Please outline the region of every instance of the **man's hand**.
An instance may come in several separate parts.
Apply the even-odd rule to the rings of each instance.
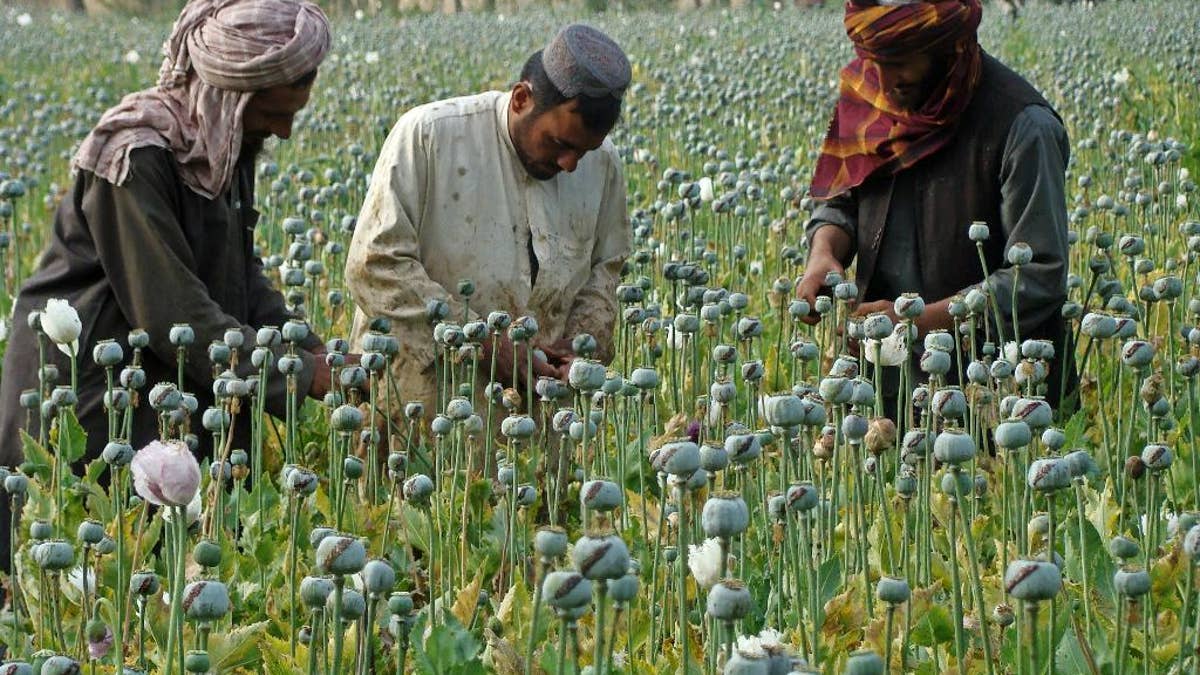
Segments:
[[[323,358],[313,358],[314,373],[308,393],[308,396],[317,400],[322,400],[330,390],[332,385],[332,381],[331,370]]]
[[[481,344],[481,365],[490,372],[493,360],[495,364],[495,378],[503,385],[511,385],[515,369],[519,386],[525,387],[529,361],[532,360],[533,378],[542,376],[557,377],[559,372],[549,363],[533,358],[532,353],[527,344],[523,342],[517,345],[514,353],[514,344],[506,335],[491,336]]]
[[[543,348],[550,365],[555,368],[557,378],[564,381],[568,380],[568,375],[571,364],[576,357],[573,350],[573,340],[569,338],[562,338]]]
[[[804,274],[796,288],[796,297],[808,302],[810,306],[810,313],[801,319],[812,326],[820,321],[821,316],[811,309],[815,306],[815,298],[819,295],[826,294],[832,296],[832,290],[826,287],[825,280],[829,272],[836,272],[844,276],[846,270],[840,261],[849,257],[853,244],[849,234],[839,227],[827,224],[819,227],[812,234],[809,254]]]
[[[887,300],[878,300],[857,305],[852,312],[852,316],[857,317],[864,317],[878,313],[884,313],[892,320],[893,324],[898,323],[900,320],[894,309],[895,302]]]
[[[809,314],[801,319],[807,324],[814,325],[819,322],[821,315],[814,311],[816,297],[821,294],[832,296],[832,290],[826,286],[825,279],[830,272],[835,272],[844,275],[845,271],[838,259],[831,254],[818,253],[814,252],[810,256],[803,275],[796,287],[796,294],[797,298],[808,301],[810,309]]]

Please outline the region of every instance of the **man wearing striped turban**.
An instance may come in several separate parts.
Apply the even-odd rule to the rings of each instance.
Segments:
[[[857,55],[841,72],[840,95],[815,171],[810,193],[819,204],[806,228],[810,256],[796,294],[811,301],[825,289],[830,273],[842,274],[856,258],[857,315],[886,312],[896,319],[892,301],[905,292],[919,293],[926,305],[914,322],[920,334],[955,327],[950,305],[974,288],[990,294],[997,311],[974,315],[982,323],[995,316],[1000,319],[979,327],[978,353],[986,352],[985,341],[1039,338],[1053,340],[1061,363],[1067,363],[1061,309],[1065,301],[1068,251],[1064,178],[1070,150],[1062,122],[1049,103],[1029,83],[981,49],[975,34],[982,18],[981,0],[852,0],[846,4],[845,25]],[[1006,254],[1015,243],[1029,244],[1033,258],[1016,270]],[[1064,368],[1052,367],[1047,394],[1058,396]],[[983,234],[981,256],[976,244]]]
[[[290,318],[283,297],[270,284],[254,251],[254,159],[267,137],[289,138],[295,116],[306,104],[319,67],[332,42],[327,18],[315,4],[301,0],[193,0],[184,7],[164,47],[165,55],[157,86],[129,95],[103,115],[74,156],[75,182],[59,206],[48,248],[19,294],[0,393],[0,465],[15,466],[22,459],[22,430],[36,439],[44,427],[37,406],[22,410],[19,401],[47,400],[55,384],[67,384],[71,362],[30,327],[50,299],[64,299],[79,312],[77,415],[88,436],[84,459],[96,458],[111,438],[124,438],[136,448],[158,437],[158,417],[146,398],[153,384],[177,381],[177,346],[170,339],[173,324],[188,324],[193,332],[183,368],[183,390],[195,396],[199,413],[213,405],[214,371],[207,349],[215,341],[231,342],[239,356],[226,362],[239,379],[255,373],[250,357],[258,327],[282,324]],[[109,417],[104,405],[106,373],[91,361],[96,343],[113,337],[124,350],[116,372],[135,358],[129,335],[135,329],[144,329],[149,342],[139,353],[140,375],[132,370],[116,384],[141,388],[141,401],[125,424],[124,416]],[[316,353],[322,351],[320,339],[310,335],[299,354],[303,364],[296,395],[324,396],[330,372]],[[201,451],[211,451],[211,435],[201,427],[200,415],[183,408],[172,416],[174,431],[195,433]],[[267,410],[282,416],[288,394],[284,378],[276,374],[264,390]],[[235,416],[231,448],[248,448],[248,413]],[[38,383],[39,342],[49,363],[56,365],[59,379]]]

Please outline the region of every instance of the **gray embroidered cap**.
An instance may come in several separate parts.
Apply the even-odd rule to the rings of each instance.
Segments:
[[[542,57],[544,68],[550,80],[567,99],[582,95],[596,98],[611,96],[621,99],[631,80],[631,66],[625,54],[615,42],[601,31],[583,24],[572,24],[562,29],[543,50]]]

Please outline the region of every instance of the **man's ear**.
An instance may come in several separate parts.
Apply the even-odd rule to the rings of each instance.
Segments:
[[[510,104],[510,112],[520,115],[528,112],[533,109],[534,103],[532,89],[528,82],[520,81],[513,86]]]

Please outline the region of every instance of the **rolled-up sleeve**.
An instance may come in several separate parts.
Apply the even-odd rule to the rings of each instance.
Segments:
[[[804,227],[805,237],[811,250],[812,239],[817,230],[823,227],[832,226],[837,227],[848,235],[852,244],[850,252],[845,260],[839,261],[844,265],[849,265],[853,258],[857,245],[857,202],[852,190],[819,203]]]
[[[431,331],[426,316],[426,306],[430,300],[441,300],[450,305],[450,317],[462,317],[465,309],[452,293],[429,276],[422,263],[419,235],[432,167],[429,129],[414,116],[406,115],[397,122],[380,152],[348,252],[345,271],[346,283],[358,307],[368,318],[385,317],[391,319],[393,332],[413,359],[423,368],[433,364],[435,352]],[[479,318],[473,311],[467,315],[471,321]]]
[[[1069,157],[1069,143],[1064,127],[1048,108],[1031,104],[1014,119],[1004,150],[1001,174],[1001,225],[1005,240],[1005,251],[1020,241],[1029,245],[1033,253],[1031,262],[1020,267],[1019,278],[1014,267],[1007,264],[991,273],[984,282],[990,286],[1008,336],[1012,335],[1012,305],[1014,279],[1017,283],[1018,319],[1021,336],[1027,334],[1059,313],[1066,298],[1066,283],[1068,268],[1068,222],[1065,193],[1065,172]]]
[[[598,346],[598,357],[605,362],[611,360],[613,353],[613,335],[618,306],[615,294],[623,264],[631,249],[631,235],[626,198],[627,191],[624,174],[616,152],[610,154],[611,161],[602,200],[591,261],[591,272],[588,280],[576,297],[565,325],[565,338],[585,332],[595,336]]]

